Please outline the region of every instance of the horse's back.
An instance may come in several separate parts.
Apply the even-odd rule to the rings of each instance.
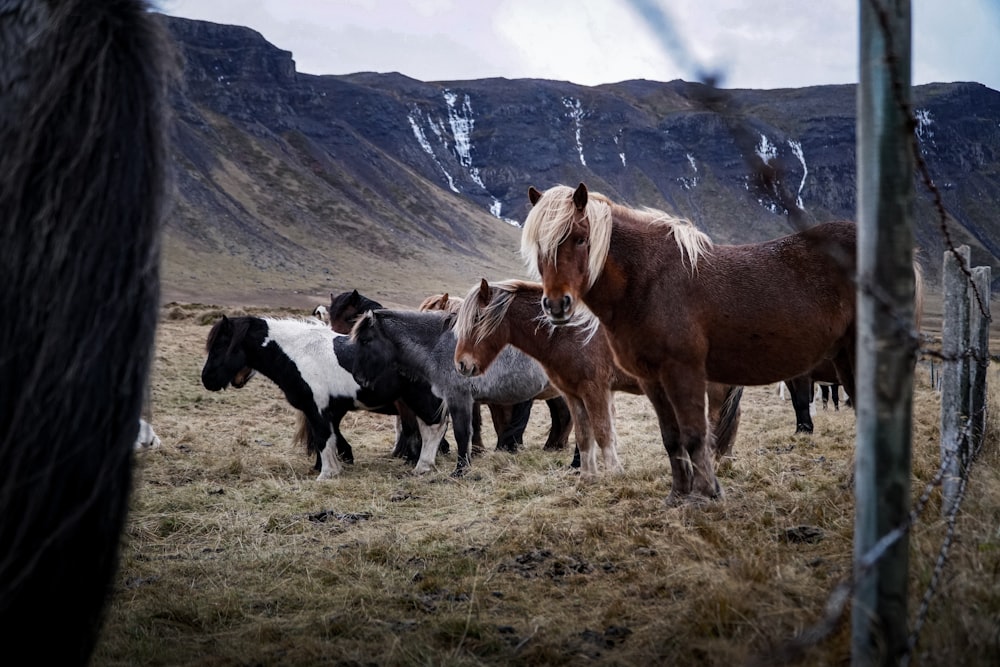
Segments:
[[[837,350],[854,342],[856,295],[853,277],[855,264],[856,226],[849,222],[832,222],[822,224],[799,233],[761,243],[736,246],[717,246],[710,261],[703,265],[700,279],[705,286],[700,296],[700,311],[710,350],[707,364],[710,378],[719,382],[735,384],[765,384],[806,372],[820,361],[836,354]]]

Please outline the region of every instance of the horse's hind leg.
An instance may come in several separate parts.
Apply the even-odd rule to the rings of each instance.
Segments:
[[[316,437],[316,442],[321,465],[321,471],[316,480],[328,480],[341,473],[341,467],[336,455],[337,440],[342,437],[339,433],[339,421],[328,421],[328,415],[314,414],[307,414],[307,419],[311,420],[311,428]]]
[[[325,411],[327,418],[332,426],[335,439],[336,452],[341,462],[348,464],[354,464],[353,451],[349,443],[339,430],[339,425],[343,417],[349,409],[337,403],[332,403]],[[333,474],[339,474],[339,469],[338,472]]]
[[[805,374],[785,381],[788,386],[796,418],[796,433],[813,433],[814,427],[810,412],[810,404],[812,400],[812,384],[811,375]]]
[[[840,383],[844,388],[846,396],[845,405],[848,401],[854,408],[855,386],[855,372],[854,355],[853,351],[846,348],[842,348],[835,357],[833,361]]]
[[[534,401],[530,399],[510,406],[503,411],[510,417],[502,431],[497,430],[499,437],[497,450],[515,453],[523,442],[523,435],[529,422],[531,409]],[[491,404],[491,412],[493,407]]]
[[[545,400],[550,413],[551,424],[547,439],[543,447],[543,451],[554,451],[566,449],[570,434],[573,430],[572,414],[565,399],[560,396]]]

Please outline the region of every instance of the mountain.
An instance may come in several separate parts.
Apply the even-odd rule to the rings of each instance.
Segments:
[[[592,87],[557,81],[492,79],[426,83],[395,73],[316,76],[296,72],[292,53],[277,48],[249,28],[165,17],[185,60],[183,86],[174,94],[177,201],[165,231],[164,294],[169,300],[307,306],[327,300],[330,292],[353,288],[387,303],[414,304],[427,294],[444,291],[460,296],[482,276],[493,279],[525,276],[518,255],[520,224],[528,211],[527,188],[582,182],[624,204],[658,208],[690,219],[720,243],[752,242],[790,233],[796,223],[855,217],[855,85],[773,90],[718,90],[698,83],[637,80]],[[973,246],[973,264],[1000,267],[1000,93],[973,82],[917,86],[912,91],[920,150],[948,213],[952,239]],[[945,244],[932,196],[918,178],[915,235],[932,280]]]

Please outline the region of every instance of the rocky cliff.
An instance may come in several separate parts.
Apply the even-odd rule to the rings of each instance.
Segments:
[[[184,88],[175,95],[178,202],[168,226],[164,285],[168,298],[303,303],[355,286],[389,302],[408,303],[433,291],[463,292],[481,276],[497,279],[524,275],[516,255],[520,223],[527,212],[527,187],[583,183],[624,203],[660,208],[691,219],[719,242],[750,242],[791,232],[790,214],[807,222],[855,217],[855,87],[833,86],[778,90],[719,90],[692,83],[637,80],[590,88],[559,81],[494,79],[425,83],[394,73],[315,76],[296,73],[292,56],[247,28],[170,18],[167,22],[185,57]],[[1000,93],[973,82],[917,86],[913,91],[919,146],[945,202],[954,238],[973,245],[974,263],[1000,265]],[[942,254],[942,237],[928,191],[918,182],[917,235],[932,277]]]

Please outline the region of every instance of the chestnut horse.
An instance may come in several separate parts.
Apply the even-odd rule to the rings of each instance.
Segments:
[[[605,469],[617,472],[623,470],[617,454],[613,412],[613,392],[643,393],[638,380],[624,371],[616,364],[604,329],[593,318],[581,317],[581,326],[554,328],[539,320],[539,304],[542,297],[541,284],[513,280],[491,284],[485,280],[471,290],[459,309],[454,330],[457,338],[455,364],[458,371],[468,377],[482,374],[508,344],[518,348],[540,363],[554,386],[566,397],[572,411],[580,457],[581,477],[590,478],[596,475],[597,455],[595,444],[600,448]],[[714,426],[715,453],[717,460],[729,452],[739,422],[742,387],[708,383],[710,420]]]
[[[605,326],[617,362],[637,378],[655,410],[672,470],[671,504],[697,496],[716,498],[722,495],[706,441],[705,393],[707,381],[737,385],[765,385],[805,373],[825,359],[832,359],[849,396],[854,393],[856,227],[852,222],[824,223],[804,231],[764,243],[734,246],[715,245],[689,222],[652,209],[634,210],[591,192],[581,183],[576,189],[560,185],[542,193],[530,187],[531,209],[522,232],[521,253],[529,268],[543,283],[542,310],[554,325],[568,324],[582,302]]]

